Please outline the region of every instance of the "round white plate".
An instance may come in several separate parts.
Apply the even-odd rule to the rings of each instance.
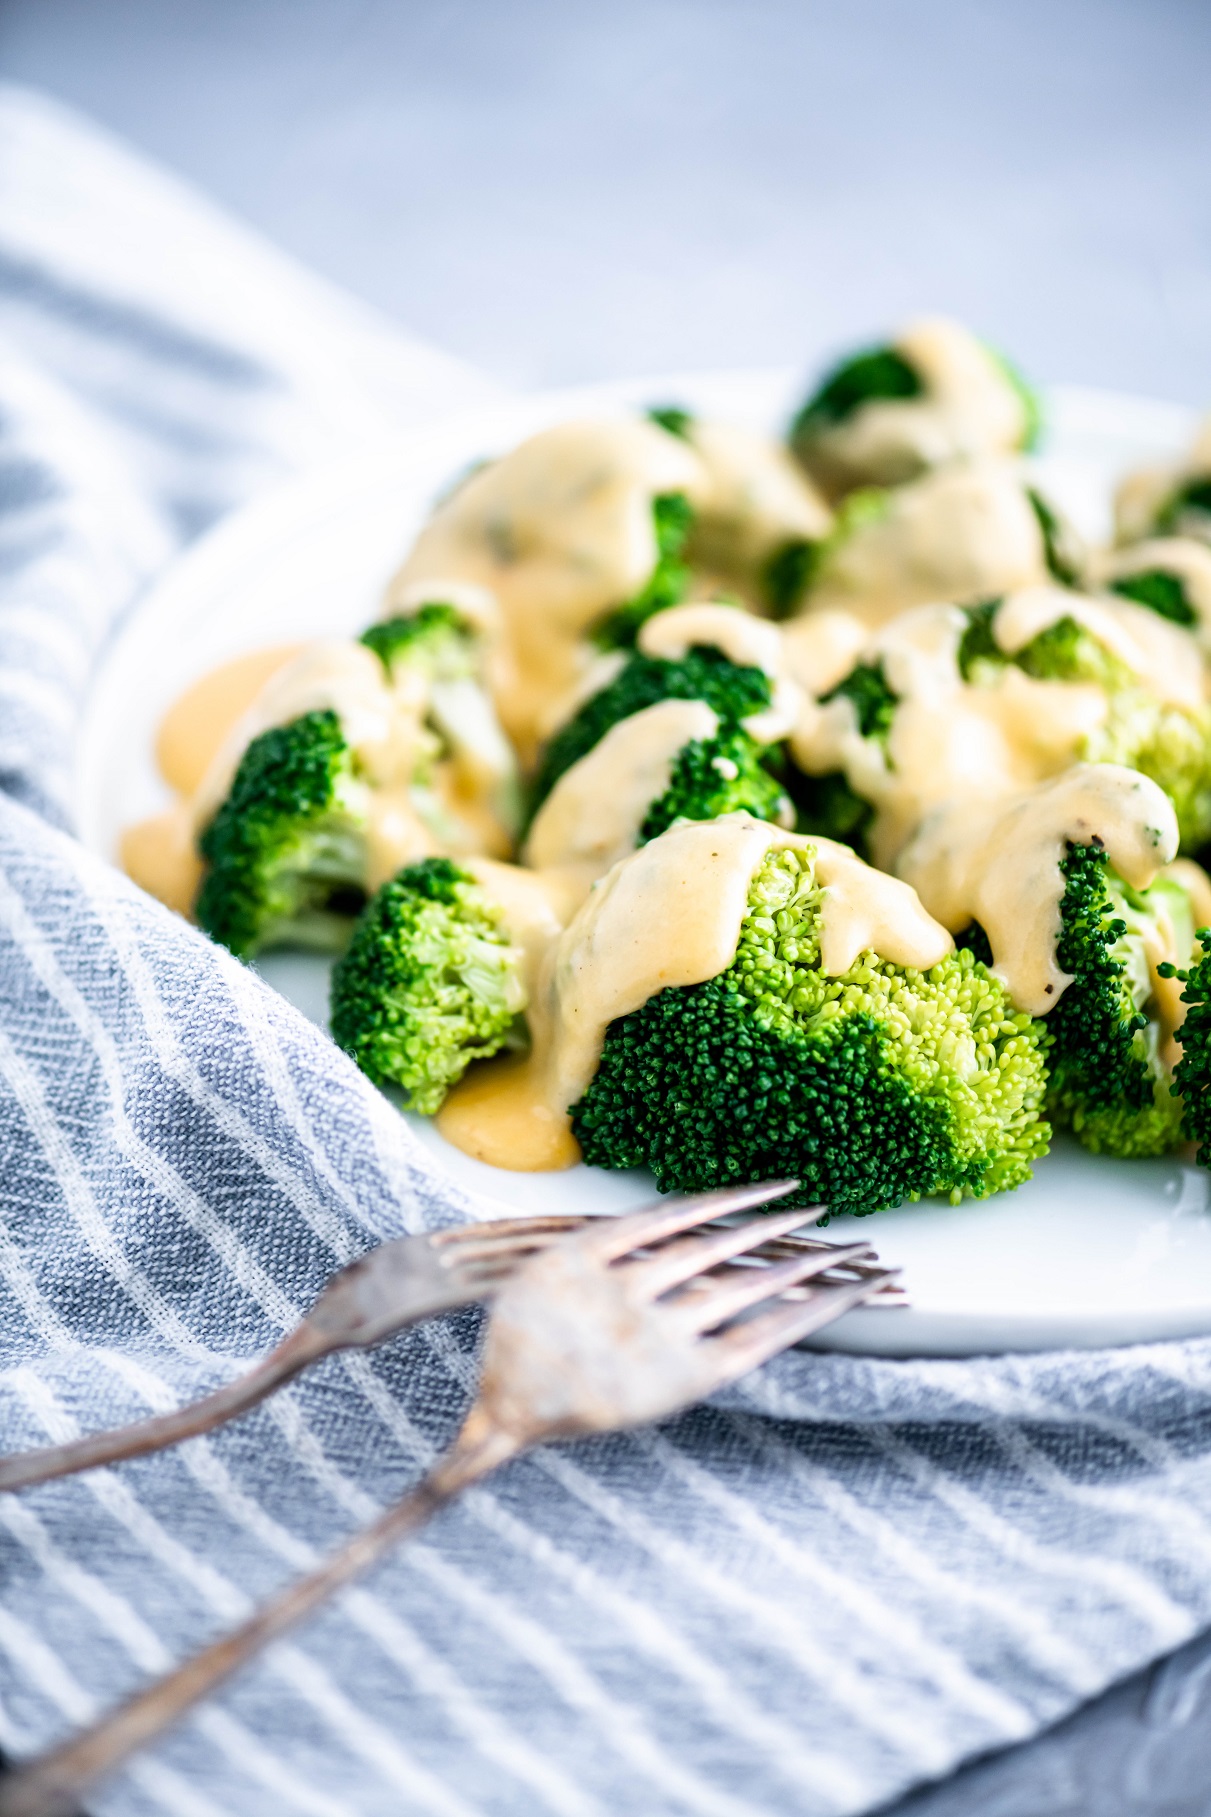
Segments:
[[[533,430],[572,414],[616,413],[649,403],[682,402],[701,412],[766,427],[784,421],[802,385],[794,372],[671,376],[524,399],[368,449],[337,467],[311,472],[223,523],[184,557],[141,603],[113,641],[91,691],[79,752],[76,812],[88,846],[112,859],[121,827],[165,804],[151,757],[154,731],[165,708],[197,674],[248,648],[320,634],[356,633],[376,614],[382,587],[437,495],[473,460],[502,451]],[[1121,1343],[1211,1332],[1211,1176],[1177,1160],[1127,1163],[1095,1157],[1061,1141],[1028,1186],[999,1199],[953,1208],[939,1201],[878,1214],[875,1223],[839,1218],[829,1234],[872,1238],[885,1261],[903,1266],[912,1308],[853,1312],[820,1339],[831,1347],[893,1355],[949,1354]],[[1105,535],[1112,482],[1127,466],[1167,457],[1191,437],[1192,413],[1153,401],[1064,388],[1050,397],[1051,435],[1038,472],[1087,535]],[[644,1173],[610,1174],[581,1167],[555,1175],[514,1175],[471,1160],[449,1147],[424,1119],[411,1118],[421,1140],[450,1172],[478,1195],[485,1211],[580,1206],[601,1211],[624,1209],[653,1195]],[[303,1012],[325,1023],[327,965],[311,955],[266,956],[259,969]]]

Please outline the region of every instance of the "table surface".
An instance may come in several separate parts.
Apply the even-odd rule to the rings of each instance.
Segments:
[[[1211,143],[1211,7],[1186,0],[686,0],[470,0],[0,0],[0,70],[76,103],[197,182],[293,252],[415,329],[515,384],[551,384],[668,369],[818,361],[920,309],[952,311],[973,323],[1041,378],[1100,384],[1205,405],[1211,401],[1211,243],[1205,222]],[[900,1817],[1202,1817],[1211,1800],[1211,1638],[1109,1693],[1039,1740],[975,1765],[897,1806]]]

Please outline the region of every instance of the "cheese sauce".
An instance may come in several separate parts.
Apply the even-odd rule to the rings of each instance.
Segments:
[[[944,467],[886,494],[884,515],[861,525],[826,552],[808,595],[807,612],[825,609],[850,613],[874,627],[911,606],[943,600],[965,605],[1047,580],[1045,552],[1040,526],[1014,464],[992,458]]]
[[[1072,979],[1056,965],[1055,950],[1061,927],[1059,908],[1065,885],[1060,866],[1067,842],[1086,844],[1100,838],[1114,867],[1131,886],[1142,890],[1177,854],[1177,819],[1167,797],[1150,779],[1116,764],[1081,764],[1029,792],[986,803],[961,798],[937,809],[900,855],[896,872],[913,886],[928,912],[955,934],[977,920],[988,937],[994,960],[993,971],[1005,984],[1016,1006],[1035,1016],[1048,1013]]]
[[[568,1166],[579,1157],[566,1110],[582,1096],[598,1065],[608,1026],[665,988],[702,982],[725,970],[734,957],[751,881],[767,852],[786,847],[817,848],[817,875],[824,889],[821,926],[822,964],[832,974],[846,970],[863,950],[873,950],[895,963],[926,969],[953,949],[950,937],[899,880],[874,874],[845,847],[793,835],[741,813],[713,822],[677,826],[612,867],[545,955],[530,1005],[531,1054],[472,1070],[450,1095],[438,1117],[438,1128],[453,1144],[495,1165],[517,1170]]]
[[[698,513],[691,540],[691,554],[696,564],[747,583],[757,579],[766,562],[790,541],[819,542],[830,532],[832,511],[783,444],[766,435],[742,427],[692,419],[686,437],[705,469],[705,480],[697,499]]]
[[[572,687],[592,654],[585,636],[599,619],[634,596],[649,578],[658,558],[651,503],[657,495],[680,492],[696,501],[706,484],[702,464],[686,443],[643,421],[568,422],[542,432],[474,474],[435,510],[389,589],[384,610],[390,614],[402,592],[423,584],[438,593],[446,581],[466,581],[488,588],[501,608],[501,638],[492,658],[492,687],[503,722],[526,762],[532,758],[545,708]]]
[[[809,702],[790,741],[795,761],[810,775],[844,771],[855,791],[875,807],[869,838],[872,860],[881,868],[894,868],[898,852],[931,808],[955,798],[985,802],[1014,793],[1056,774],[1075,760],[1085,738],[1104,722],[1108,706],[1101,690],[1093,684],[1040,682],[1007,664],[987,686],[963,683],[956,655],[968,619],[955,607],[933,605],[902,615],[867,644],[862,659],[881,663],[889,686],[900,699],[885,746],[861,735],[853,704],[842,696],[823,706]]]

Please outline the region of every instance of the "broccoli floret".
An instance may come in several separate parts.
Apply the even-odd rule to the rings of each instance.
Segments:
[[[199,924],[215,939],[245,959],[268,946],[287,944],[332,951],[343,944],[351,919],[364,903],[365,835],[369,799],[334,711],[314,711],[254,738],[243,755],[227,797],[200,838],[200,852],[208,867],[195,907]]]
[[[1127,1158],[1168,1153],[1180,1136],[1181,1108],[1158,1054],[1159,1030],[1145,1012],[1151,988],[1145,942],[1153,929],[1156,905],[1177,895],[1184,913],[1185,896],[1178,886],[1159,881],[1144,892],[1133,890],[1112,869],[1100,840],[1084,845],[1069,843],[1061,867],[1065,880],[1056,962],[1072,979],[1046,1020],[1053,1041],[1048,1109],[1057,1123],[1070,1128],[1086,1148]]]
[[[399,616],[371,625],[362,635],[359,641],[378,656],[389,676],[404,666],[416,667],[432,680],[455,680],[474,674],[476,669],[476,639],[474,631],[460,612],[447,602],[424,603],[414,614]]]
[[[680,406],[652,406],[646,413],[649,421],[680,439],[688,439],[688,433],[694,422],[693,414]]]
[[[857,794],[842,771],[813,776],[795,771],[788,776],[788,788],[796,811],[798,831],[814,833],[849,845],[861,855],[866,857],[868,832],[875,813],[871,804]],[[848,698],[853,704],[860,734],[886,746],[899,697],[889,688],[882,663],[860,663],[821,700],[825,703],[837,698]]]
[[[646,583],[634,597],[608,614],[595,630],[594,641],[603,649],[632,648],[644,622],[658,612],[677,604],[685,597],[692,575],[682,557],[693,523],[693,508],[683,493],[657,495],[651,504],[658,553],[656,563]]]
[[[1021,1184],[1050,1139],[1041,1115],[1046,1037],[1041,1025],[1014,1011],[1003,988],[969,953],[955,952],[924,974],[864,954],[842,977],[828,978],[820,970],[821,895],[810,850],[770,853],[753,880],[735,958],[724,973],[700,985],[667,988],[609,1027],[598,1072],[570,1115],[587,1162],[608,1168],[651,1166],[661,1189],[697,1190],[752,1179],[797,1176],[803,1201],[823,1200],[836,1212],[866,1213],[928,1193],[980,1197]]]
[[[1116,763],[1137,770],[1157,783],[1173,800],[1183,849],[1197,849],[1211,834],[1211,714],[1205,708],[1197,713],[1159,700],[1143,686],[1133,671],[1072,617],[1060,618],[1010,657],[996,646],[992,625],[1000,602],[992,601],[968,610],[968,624],[959,645],[958,662],[964,679],[977,684],[1011,662],[1041,681],[1094,683],[1105,691],[1109,709],[1104,723],[1088,735],[1077,755],[1080,761]]]
[[[1144,606],[1171,622],[1188,629],[1198,625],[1198,614],[1188,599],[1184,582],[1179,575],[1162,569],[1149,569],[1125,576],[1110,583],[1110,591]]]
[[[1208,539],[1211,535],[1211,476],[1199,475],[1180,485],[1168,499],[1158,514],[1155,527],[1157,533],[1163,535],[1183,534]]]
[[[1038,522],[1043,541],[1046,566],[1054,579],[1062,585],[1073,587],[1079,585],[1084,565],[1083,553],[1071,528],[1043,496],[1035,488],[1027,488],[1026,495]]]
[[[1184,1022],[1175,1034],[1182,1051],[1175,1070],[1174,1087],[1183,1101],[1182,1134],[1198,1145],[1196,1158],[1199,1164],[1211,1167],[1211,929],[1201,927],[1196,934],[1200,949],[1186,972],[1161,966],[1162,972],[1183,978],[1185,986],[1180,1000],[1187,1006]]]
[[[491,1057],[512,1039],[525,1001],[518,950],[511,945],[499,914],[475,880],[447,858],[435,857],[408,865],[377,892],[358,919],[349,948],[334,968],[331,986],[331,1027],[334,1038],[375,1084],[400,1088],[410,1109],[432,1115],[472,1060]]]
[[[882,661],[872,664],[860,663],[821,700],[826,703],[838,698],[847,698],[853,704],[860,734],[885,745],[892,725],[899,698],[888,684]]]
[[[736,665],[714,646],[696,646],[676,662],[633,653],[620,673],[587,701],[544,747],[532,792],[531,814],[535,813],[564,772],[586,755],[616,723],[666,699],[702,700],[715,711],[722,731],[734,729],[742,720],[769,707],[772,695],[769,677],[759,668]]]
[[[791,424],[790,438],[793,447],[808,441],[818,432],[844,421],[863,405],[874,400],[905,400],[921,396],[924,390],[920,376],[908,361],[892,347],[882,346],[863,351],[846,359],[830,371],[816,391],[801,408]]]
[[[682,748],[675,760],[668,789],[650,805],[639,832],[640,844],[657,837],[679,819],[703,821],[745,809],[756,819],[777,823],[790,813],[791,804],[779,780],[768,767],[769,751],[737,728],[708,740],[693,740]]]
[[[759,582],[762,596],[771,615],[780,620],[792,616],[811,584],[818,560],[820,544],[803,538],[795,538],[785,543],[771,555],[764,565]]]

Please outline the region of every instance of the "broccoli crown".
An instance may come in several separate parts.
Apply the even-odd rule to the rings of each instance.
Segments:
[[[1183,1100],[1182,1134],[1198,1144],[1197,1160],[1200,1165],[1211,1165],[1211,929],[1201,928],[1197,933],[1200,951],[1187,971],[1175,973],[1185,982],[1181,1000],[1187,1007],[1184,1021],[1175,1034],[1182,1051],[1175,1070],[1174,1087]]]
[[[826,703],[838,698],[849,699],[854,708],[860,734],[885,745],[899,700],[887,681],[883,665],[881,661],[874,664],[860,663],[821,700]]]
[[[1200,475],[1184,483],[1168,498],[1157,517],[1155,529],[1162,534],[1178,533],[1188,529],[1204,536],[1207,532],[1207,520],[1211,518],[1211,476]]]
[[[684,598],[692,575],[682,556],[693,524],[694,510],[683,493],[656,495],[651,504],[658,553],[655,565],[645,584],[633,598],[610,612],[596,628],[593,638],[601,649],[632,648],[643,623],[656,613],[679,603]]]
[[[703,700],[719,718],[721,732],[738,726],[740,721],[769,707],[772,695],[769,677],[759,668],[736,665],[714,646],[696,646],[675,662],[634,653],[619,674],[595,695],[591,696],[545,746],[533,787],[531,814],[537,810],[563,773],[587,754],[616,723],[665,699]]]
[[[1082,554],[1071,529],[1040,492],[1032,488],[1027,488],[1026,495],[1036,517],[1042,536],[1046,566],[1054,579],[1064,586],[1077,586],[1081,577],[1083,566]]]
[[[334,968],[331,985],[331,1027],[333,1037],[375,1084],[396,1086],[404,1093],[408,1108],[432,1115],[472,1060],[493,1056],[509,1039],[524,1002],[518,954],[480,885],[448,859],[434,856],[407,866],[372,897],[355,925],[350,946]]]
[[[840,978],[821,973],[819,945],[821,898],[810,851],[783,850],[769,854],[753,880],[735,958],[724,973],[700,985],[667,988],[609,1027],[598,1072],[570,1115],[587,1162],[611,1168],[651,1166],[661,1190],[695,1190],[755,1179],[796,1176],[803,1201],[824,1201],[835,1212],[867,1213],[927,1193],[982,1196],[1020,1184],[1049,1143],[1049,1127],[1041,1120],[1046,1036],[1042,1026],[1013,1011],[1002,986],[967,952],[954,952],[924,975],[865,954]]]
[[[243,755],[227,797],[200,838],[200,851],[208,867],[196,903],[197,920],[207,933],[242,958],[277,943],[329,949],[339,947],[364,898],[366,799],[336,713],[323,709],[255,737]]]
[[[680,439],[688,439],[688,434],[694,422],[693,414],[681,406],[667,405],[650,407],[646,414],[649,421]]]
[[[1181,576],[1162,569],[1150,569],[1126,576],[1110,583],[1110,591],[1150,609],[1162,617],[1185,628],[1194,628],[1198,622],[1198,615],[1189,600]]]
[[[920,376],[911,364],[893,347],[882,346],[856,353],[833,368],[801,408],[792,423],[790,433],[791,445],[810,441],[815,435],[844,421],[863,405],[874,400],[906,400],[920,396],[924,389]]]
[[[790,803],[781,783],[767,766],[769,751],[737,727],[707,740],[693,740],[682,747],[675,760],[668,789],[650,805],[640,829],[640,844],[657,837],[679,819],[702,821],[745,809],[756,819],[777,822],[790,811]]]
[[[1197,849],[1211,834],[1211,714],[1205,708],[1196,713],[1156,699],[1139,681],[1134,672],[1073,618],[1065,617],[1047,627],[1010,659],[995,645],[992,626],[999,602],[992,601],[968,610],[968,623],[959,645],[958,660],[963,679],[979,684],[982,674],[1012,662],[1037,680],[1093,683],[1105,690],[1109,709],[1104,723],[1087,736],[1078,755],[1082,761],[1116,763],[1142,772],[1167,792],[1175,807],[1183,849]]]
[[[1125,1157],[1160,1155],[1171,1149],[1180,1134],[1181,1108],[1158,1057],[1158,1032],[1144,1011],[1151,990],[1145,943],[1154,923],[1153,903],[1167,886],[1156,884],[1147,892],[1135,892],[1111,868],[1103,845],[1096,839],[1088,845],[1069,843],[1061,867],[1066,883],[1060,906],[1061,930],[1056,950],[1057,964],[1073,977],[1046,1021],[1053,1040],[1048,1107],[1056,1122],[1070,1128],[1086,1148]]]
[[[414,614],[397,616],[370,626],[359,641],[377,655],[390,677],[400,667],[418,667],[433,680],[454,680],[474,673],[476,664],[476,641],[474,632],[460,612],[447,602],[424,603]]]
[[[775,619],[784,619],[792,615],[813,580],[819,557],[820,544],[803,538],[792,538],[775,550],[765,563],[760,578],[761,591],[768,609]]]

